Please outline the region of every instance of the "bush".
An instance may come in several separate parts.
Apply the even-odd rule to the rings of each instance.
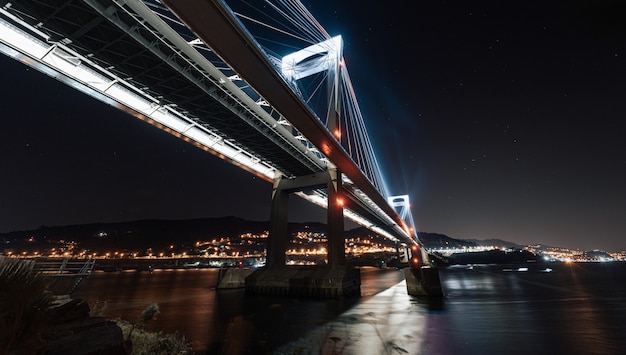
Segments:
[[[185,340],[184,336],[179,336],[178,333],[170,334],[164,334],[161,332],[147,332],[145,328],[148,322],[156,317],[159,312],[159,308],[156,303],[148,306],[141,314],[140,322],[136,323],[132,323],[118,319],[114,320],[122,330],[122,334],[126,340],[127,350],[134,355],[150,355],[154,354],[161,355],[177,355],[192,354],[192,349],[191,344]]]
[[[123,335],[125,339],[129,340],[132,345],[132,355],[172,355],[177,354],[179,355],[192,354],[192,348],[190,343],[182,336],[177,333],[173,334],[164,334],[161,332],[149,332],[142,328],[137,328],[136,325],[124,320],[118,319],[114,320],[122,330]]]
[[[45,344],[43,337],[51,322],[51,314],[49,310],[55,297],[48,291],[51,284],[51,279],[33,270],[33,264],[29,261],[4,257],[0,257],[0,354],[21,353],[33,353]]]

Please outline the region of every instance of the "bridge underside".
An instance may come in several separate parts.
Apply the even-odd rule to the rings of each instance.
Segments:
[[[260,121],[251,118],[251,113],[241,108],[241,104],[222,90],[219,85],[211,81],[174,48],[162,44],[157,33],[137,25],[137,19],[130,13],[121,10],[114,0],[77,1],[73,0],[36,0],[15,2],[0,0],[0,7],[11,3],[10,9],[17,13],[26,14],[21,20],[39,28],[49,36],[48,42],[65,44],[86,58],[137,88],[145,94],[158,99],[159,105],[181,108],[187,116],[196,120],[195,124],[208,128],[213,132],[219,132],[224,140],[235,142],[258,157],[270,162],[281,171],[294,176],[310,174],[315,171],[296,157],[300,152],[289,150],[289,145],[277,150],[275,142],[284,140],[265,128]]]
[[[178,29],[182,32],[187,31],[189,43],[176,35],[167,37],[172,28],[161,28],[158,22],[145,21],[140,15],[157,17],[151,11],[141,14],[137,13],[144,5],[137,1],[91,0],[33,0],[14,2],[0,0],[2,15],[13,18],[12,26],[26,28],[48,46],[41,57],[35,58],[18,53],[0,41],[1,51],[77,88],[221,157],[229,160],[186,133],[194,131],[210,132],[218,136],[216,145],[228,143],[248,156],[249,160],[263,162],[271,172],[261,176],[275,185],[272,201],[271,231],[268,249],[268,267],[245,280],[251,292],[289,293],[293,291],[337,295],[357,294],[360,284],[358,273],[345,267],[343,228],[344,208],[368,218],[380,231],[408,242],[413,242],[403,228],[403,222],[363,175],[332,136],[312,117],[278,75],[265,67],[257,69],[255,60],[241,56],[249,44],[233,51],[240,63],[247,63],[237,71],[248,72],[246,78],[259,79],[255,88],[264,87],[263,98],[274,97],[273,104],[286,105],[280,112],[301,123],[299,130],[316,144],[334,165],[326,165],[290,137],[283,135],[278,123],[260,113],[257,103],[244,104],[241,98],[223,88],[233,84],[221,72],[218,76],[208,73],[212,67],[209,59],[189,50],[196,35],[186,28]],[[293,192],[304,196],[325,188],[328,213],[329,239],[328,265],[319,269],[285,269],[286,227],[287,213],[286,196]],[[121,84],[131,84],[120,89],[145,97],[152,111],[168,111],[173,108],[186,119],[178,131],[155,120],[144,111],[128,106],[108,94]],[[92,83],[74,81],[68,72],[59,72],[47,67],[47,59],[64,61],[78,68],[85,63],[104,70],[97,75],[110,77],[103,90]],[[204,43],[211,43],[209,36],[220,37],[228,30],[237,38],[238,29],[198,27],[193,31],[205,34]],[[199,4],[209,1],[164,2],[185,5],[190,12]],[[342,173],[349,178],[344,181]]]
[[[210,50],[200,54],[188,44],[198,37],[183,26],[173,35],[179,37],[180,43],[158,26],[139,17],[149,15],[157,17],[139,1],[87,0],[36,0],[14,3],[7,0],[0,0],[3,13],[19,19],[16,27],[29,26],[39,32],[48,47],[41,56],[35,58],[15,53],[0,42],[1,51],[99,99],[169,132],[260,176],[273,183],[277,173],[282,177],[292,178],[324,172],[330,165],[318,158],[294,137],[286,137],[284,127],[269,116],[259,120],[259,103],[246,103],[223,88],[234,85],[230,78],[223,75],[216,77],[207,72],[213,60],[220,57]],[[313,128],[306,136],[315,136],[319,150],[332,149],[330,160],[350,179],[345,181],[346,209],[354,213],[345,215],[380,234],[400,239],[408,243],[413,242],[403,229],[403,222],[342,152],[342,149],[315,117],[309,117],[307,112],[284,108],[293,118]],[[49,68],[48,63],[61,60],[70,63],[69,70],[85,65],[102,69],[97,75],[108,79],[99,84],[105,88],[98,91],[97,85],[90,82],[77,82],[68,73]],[[146,110],[130,107],[109,94],[113,91],[135,91],[146,103]],[[186,118],[172,126],[151,116],[149,112],[169,112],[174,109]],[[264,166],[264,172],[260,174],[239,163],[240,156]],[[327,198],[317,190],[301,190],[298,195],[312,201]],[[266,91],[284,91],[293,94],[279,78],[276,86],[270,86]],[[218,148],[225,145],[231,146],[238,156],[231,158],[222,153]],[[208,136],[207,132],[214,136],[210,144],[197,140],[197,136]],[[148,13],[137,14],[137,9],[144,7]],[[301,110],[302,103],[292,105]],[[64,48],[70,48],[74,53],[67,53]],[[180,38],[186,30],[187,38]],[[319,204],[326,208],[326,200]],[[253,61],[247,57],[244,62]],[[293,97],[288,102],[296,102]],[[276,99],[282,103],[286,99]]]

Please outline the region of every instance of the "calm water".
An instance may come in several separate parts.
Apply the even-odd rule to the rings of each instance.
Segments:
[[[217,269],[158,270],[153,273],[130,271],[125,272],[95,273],[82,283],[73,296],[85,299],[92,305],[99,301],[108,301],[104,316],[135,321],[148,304],[158,303],[161,313],[149,325],[149,329],[183,333],[200,354],[270,354],[276,349],[286,349],[297,340],[317,354],[320,328],[328,338],[329,331],[341,330],[341,335],[333,338],[338,343],[344,342],[342,350],[335,352],[346,354],[389,353],[438,354],[626,354],[626,263],[532,265],[527,272],[511,266],[487,265],[441,269],[440,275],[445,296],[440,302],[406,295],[402,270],[366,268],[362,270],[362,297],[357,299],[323,300],[260,296],[245,296],[241,290],[215,290]],[[313,343],[303,342],[303,338],[310,338],[316,333]]]

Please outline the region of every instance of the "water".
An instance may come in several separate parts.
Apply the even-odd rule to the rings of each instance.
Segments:
[[[158,303],[161,313],[149,325],[149,330],[169,332],[177,331],[193,342],[194,348],[200,354],[267,354],[281,352],[363,354],[506,354],[623,354],[626,348],[626,263],[563,264],[533,265],[526,271],[515,266],[480,265],[442,269],[440,275],[445,296],[440,301],[407,295],[402,270],[362,268],[362,297],[356,299],[328,300],[262,296],[244,296],[242,290],[215,290],[217,269],[158,270],[153,273],[130,271],[125,272],[95,273],[82,283],[73,296],[85,299],[92,305],[99,301],[108,301],[104,316],[135,321],[148,304]]]
[[[444,349],[446,353],[496,354],[505,352],[519,354],[623,354],[626,348],[626,263],[578,263],[572,264],[547,265],[553,271],[544,273],[546,267],[532,267],[525,272],[498,266],[475,267],[471,270],[456,268],[446,270],[443,275],[446,292],[444,313],[431,315],[428,319],[433,322],[433,335],[439,342],[433,344],[433,349]],[[488,351],[480,352],[482,346]]]

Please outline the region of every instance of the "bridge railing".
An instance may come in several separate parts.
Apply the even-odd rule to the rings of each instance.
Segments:
[[[44,275],[54,278],[50,288],[53,294],[58,295],[69,295],[77,288],[84,278],[88,277],[93,271],[95,264],[95,259],[71,259],[66,258],[62,259],[48,259],[34,260],[32,269]]]
[[[87,276],[92,272],[95,265],[95,259],[84,259],[86,260],[70,259],[65,258],[63,259],[54,259],[36,260],[34,263],[33,270],[49,276],[61,277],[66,276],[74,277],[79,276]]]

